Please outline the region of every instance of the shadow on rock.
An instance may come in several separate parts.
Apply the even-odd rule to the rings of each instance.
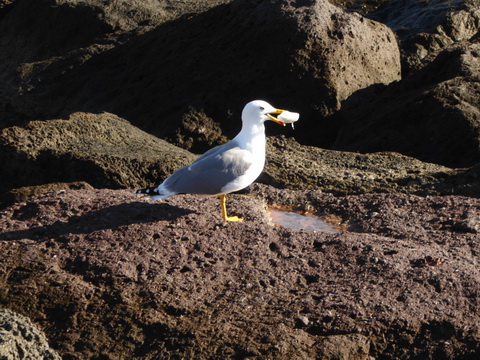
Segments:
[[[163,203],[155,204],[140,202],[128,203],[115,205],[89,213],[71,217],[66,220],[58,220],[52,224],[39,226],[21,230],[17,230],[0,233],[0,240],[39,239],[45,237],[57,236],[65,234],[85,234],[100,230],[111,229],[115,229],[119,227],[132,224],[174,220],[180,217],[193,213],[194,211]],[[13,216],[19,220],[26,221],[34,218],[38,216],[38,205],[34,203],[28,203],[23,207],[16,210]]]

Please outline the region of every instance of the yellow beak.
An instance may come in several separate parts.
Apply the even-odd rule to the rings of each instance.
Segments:
[[[287,125],[283,122],[279,120],[275,117],[272,115],[276,115],[280,114],[286,110],[279,109],[275,109],[277,111],[269,113],[268,113],[265,115],[271,119],[269,120],[271,120],[283,126]]]

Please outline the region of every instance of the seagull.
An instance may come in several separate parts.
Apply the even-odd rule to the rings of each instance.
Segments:
[[[230,141],[222,145],[212,148],[198,158],[191,164],[178,169],[158,186],[135,191],[139,194],[146,194],[157,200],[179,194],[195,194],[203,196],[220,196],[222,218],[226,221],[243,221],[243,219],[236,216],[228,216],[226,206],[226,195],[246,187],[256,180],[263,170],[265,162],[266,143],[264,121],[271,120],[285,127],[285,123],[274,116],[288,111],[275,108],[267,102],[262,100],[257,100],[247,103],[242,112],[242,127],[240,132]]]

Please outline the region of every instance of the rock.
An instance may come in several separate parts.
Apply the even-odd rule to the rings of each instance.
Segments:
[[[32,121],[25,128],[17,127],[6,128],[0,134],[0,166],[2,173],[1,190],[6,191],[13,188],[59,182],[69,182],[81,180],[95,187],[131,187],[151,185],[164,178],[181,166],[193,161],[196,156],[182,149],[175,147],[136,128],[126,121],[109,113],[97,114],[75,113],[67,120]]]
[[[308,317],[304,316],[299,316],[295,318],[296,327],[301,328],[305,327],[309,325],[309,321]]]
[[[138,188],[157,184],[179,168],[195,160],[195,155],[145,133],[131,125],[126,121],[108,113],[98,114],[75,113],[67,120],[31,121],[25,128],[15,127],[4,129],[0,134],[0,167],[4,175],[0,183],[4,193],[0,199],[4,206],[27,199],[34,195],[65,189],[76,189],[96,187],[127,188]],[[301,189],[318,189],[340,195],[379,192],[396,192],[420,194],[455,194],[472,195],[479,192],[476,169],[458,170],[423,162],[395,153],[359,154],[327,150],[301,145],[293,139],[282,137],[268,137],[266,168],[257,181],[282,188]]]
[[[369,351],[370,353],[370,341],[368,337],[357,334],[351,334],[347,335],[338,335],[328,336],[319,339],[320,347],[319,354],[325,359],[354,360],[370,360]]]
[[[464,220],[460,221],[456,223],[452,226],[454,230],[458,231],[462,231],[474,233],[480,233],[480,217],[475,215],[472,215],[474,216],[468,217]]]
[[[189,112],[203,113],[220,125],[223,133],[230,138],[240,129],[239,116],[245,103],[256,98],[263,98],[278,106],[300,112],[303,116],[295,136],[322,144],[333,141],[330,133],[336,124],[321,121],[327,115],[338,110],[341,102],[354,92],[373,84],[382,83],[387,84],[400,78],[399,50],[392,31],[385,26],[354,13],[349,13],[324,1],[305,1],[294,5],[286,0],[238,0],[211,9],[195,16],[186,16],[157,26],[149,31],[136,35],[132,33],[121,43],[103,43],[69,52],[65,55],[22,64],[20,74],[9,70],[12,82],[7,94],[13,108],[24,112],[28,118],[42,119],[68,115],[74,111],[100,112],[109,111],[127,119],[140,128],[173,142],[181,135],[189,137],[190,130],[180,120]],[[9,13],[4,21],[6,25],[23,15],[19,10]],[[204,152],[218,138],[208,138],[198,152]],[[77,10],[70,16],[81,17]],[[96,39],[96,33],[90,37]]]
[[[397,192],[423,195],[432,194],[460,194],[474,196],[480,192],[480,187],[478,181],[478,169],[473,168],[456,170],[443,166],[425,162],[393,152],[387,152],[364,154],[329,150],[301,145],[292,138],[278,137],[269,137],[267,145],[267,161],[264,171],[257,181],[266,184],[281,188],[300,189],[317,189],[339,195],[386,192],[391,193]]]
[[[391,0],[385,5],[367,16],[387,25],[394,30],[400,40],[403,53],[403,70],[405,74],[422,67],[429,62],[441,51],[453,43],[470,40],[480,29],[480,12],[477,0],[458,0],[446,2],[439,0],[424,2],[415,1]]]
[[[403,81],[388,87],[373,87],[355,94],[344,103],[340,117],[344,123],[333,146],[334,149],[366,152],[395,151],[429,162],[433,162],[452,167],[467,167],[477,164],[479,157],[479,109],[477,84],[479,80],[478,39],[480,12],[477,0],[433,1],[428,2],[391,0],[366,16],[389,25],[396,33],[402,53],[402,65]]]
[[[32,360],[60,360],[61,358],[55,350],[50,347],[44,333],[26,317],[6,309],[0,309],[0,354],[2,359],[9,360],[21,359]]]
[[[157,184],[179,168],[195,160],[196,155],[151,136],[132,126],[126,121],[108,113],[98,114],[75,113],[67,120],[31,121],[25,128],[15,127],[4,129],[0,134],[0,167],[4,175],[0,182],[0,187],[4,193],[0,198],[3,206],[28,200],[31,196],[53,191],[96,187],[129,188],[138,188]],[[455,170],[443,166],[427,163],[395,153],[360,154],[327,150],[301,145],[292,138],[278,137],[268,137],[267,160],[264,171],[257,182],[290,189],[318,189],[338,195],[383,192],[397,192],[419,194],[451,194],[474,195],[480,191],[478,184],[478,172],[475,168]]]
[[[15,61],[18,66],[20,62],[31,63],[47,60],[52,57],[65,55],[69,52],[78,50],[96,44],[98,46],[124,42],[132,34],[140,33],[184,15],[197,13],[230,0],[213,0],[209,1],[195,0],[186,0],[179,2],[173,6],[167,0],[151,1],[105,2],[98,0],[71,1],[67,0],[18,0],[3,13],[0,25],[0,30],[2,34],[1,44],[5,51],[0,56],[9,63]],[[79,32],[77,27],[82,27],[83,31]],[[43,39],[49,39],[47,44]]]
[[[16,1],[14,0],[2,0],[0,3],[0,9],[10,6],[13,1]]]
[[[352,97],[350,104],[346,103],[340,115],[344,122],[334,145],[335,149],[341,150],[367,152],[386,151],[394,151],[426,161],[456,168],[473,166],[480,160],[480,89],[478,85],[480,77],[480,44],[457,44],[450,47],[439,54],[436,59],[422,69],[412,74],[400,83],[394,84],[385,89],[379,89],[376,98],[369,102],[356,103]]]
[[[218,199],[181,195],[154,202],[125,190],[70,190],[46,194],[0,211],[0,304],[32,318],[40,319],[48,337],[63,358],[87,359],[101,355],[105,358],[168,358],[223,359],[252,357],[282,359],[334,358],[339,359],[398,358],[477,358],[480,354],[479,323],[472,313],[478,313],[478,293],[480,289],[477,261],[479,250],[478,233],[454,230],[454,225],[469,218],[479,217],[480,199],[457,196],[419,196],[400,194],[383,194],[336,196],[312,190],[302,191],[282,190],[257,184],[250,196],[230,195],[228,205],[230,213],[246,218],[243,223],[225,223],[221,221]],[[265,204],[289,205],[297,209],[309,203],[312,210],[340,218],[348,230],[337,233],[298,231],[269,224]]]
[[[71,190],[90,189],[94,188],[86,182],[78,181],[79,182],[65,183],[53,183],[45,184],[34,186],[29,186],[13,189],[4,194],[0,194],[0,206],[5,207],[14,204],[14,203],[27,201],[31,198],[38,195],[49,192],[57,192],[61,190]],[[8,169],[3,169],[6,171]]]
[[[184,149],[188,149],[193,152],[200,153],[205,152],[201,150],[207,145],[209,149],[215,146],[228,142],[228,138],[222,134],[222,130],[218,124],[211,118],[206,115],[203,111],[199,111],[192,108],[183,115],[179,128],[177,129],[176,136],[173,141],[178,146]]]
[[[349,11],[354,11],[366,16],[375,10],[380,6],[390,0],[372,0],[374,1],[368,0],[330,0],[331,3],[341,7]]]
[[[3,50],[0,54],[0,114],[2,118],[1,126],[17,124],[19,120],[45,119],[60,116],[56,112],[54,116],[47,116],[35,103],[22,101],[22,95],[28,94],[35,88],[53,85],[65,74],[95,57],[135,37],[151,30],[156,26],[188,14],[190,16],[231,0],[191,0],[177,1],[173,7],[169,0],[147,1],[116,1],[84,0],[80,1],[58,0],[16,0],[0,9],[0,45]],[[61,91],[69,91],[67,84]],[[18,78],[24,79],[20,84]],[[65,106],[69,108],[68,104],[61,104]],[[56,103],[55,99],[51,105]]]

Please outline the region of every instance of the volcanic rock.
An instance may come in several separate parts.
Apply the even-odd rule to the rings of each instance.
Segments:
[[[278,359],[307,358],[413,358],[474,359],[480,355],[479,325],[474,314],[478,313],[479,274],[476,260],[479,252],[478,234],[458,227],[458,223],[471,223],[480,215],[480,199],[456,196],[430,197],[385,194],[338,197],[316,191],[290,191],[257,185],[257,197],[236,195],[229,196],[229,211],[245,218],[243,223],[222,223],[218,200],[185,195],[154,202],[124,190],[85,190],[50,193],[5,209],[0,214],[0,305],[32,318],[45,332],[54,348],[65,358],[193,358],[197,359],[272,358]],[[265,209],[265,204],[289,204],[294,208],[309,203],[313,210],[338,219],[344,230],[336,233],[295,230],[271,225]]]
[[[378,90],[377,96],[370,102],[358,101],[351,97],[342,110],[341,116],[344,122],[333,147],[340,150],[367,152],[384,151],[394,151],[426,161],[457,168],[473,166],[480,160],[480,44],[455,44],[439,54],[435,60],[422,69],[412,74],[401,82]]]
[[[286,0],[239,0],[218,6],[195,16],[186,16],[159,25],[149,31],[139,33],[129,32],[122,42],[104,42],[79,49],[102,33],[92,26],[92,35],[84,41],[72,42],[68,44],[81,44],[64,55],[26,61],[18,69],[8,69],[9,86],[4,90],[11,106],[29,118],[43,119],[68,116],[73,111],[97,112],[108,111],[127,119],[137,126],[160,137],[175,141],[179,133],[189,135],[180,120],[189,112],[203,113],[220,125],[224,134],[231,138],[241,126],[237,121],[244,104],[257,98],[268,100],[275,105],[302,113],[302,122],[298,128],[297,136],[320,144],[333,141],[330,133],[337,124],[321,121],[325,116],[338,110],[342,101],[355,91],[376,83],[387,84],[400,78],[400,63],[398,46],[392,31],[384,25],[343,10],[325,1],[307,1],[292,3]],[[21,6],[8,14],[2,22],[6,26],[22,15]],[[205,151],[217,138],[207,140],[199,152]],[[19,43],[29,43],[30,37],[15,39]],[[72,16],[81,17],[78,11],[72,11]],[[69,22],[66,15],[61,21]],[[102,17],[94,16],[95,21]]]
[[[20,202],[24,202],[35,196],[50,192],[57,192],[63,190],[68,190],[93,189],[93,187],[87,183],[82,181],[76,181],[78,182],[64,183],[51,183],[39,185],[21,187],[12,189],[4,193],[0,193],[0,203],[3,207],[11,205]],[[8,172],[4,174],[8,176]],[[52,161],[56,161],[53,158]],[[3,169],[6,171],[8,169]]]
[[[140,188],[158,184],[177,169],[194,161],[198,156],[137,129],[125,120],[108,113],[100,114],[75,113],[67,120],[34,121],[23,127],[12,127],[4,129],[0,134],[0,168],[3,175],[0,181],[0,187],[3,193],[0,197],[3,206],[27,200],[32,196],[47,192],[72,189],[87,189],[92,187],[129,188]],[[419,194],[447,194],[474,195],[480,192],[475,170],[456,170],[438,165],[427,163],[395,153],[361,154],[328,150],[301,145],[292,138],[280,137],[268,137],[266,168],[257,181],[282,188],[299,189],[317,189],[339,195],[378,192],[397,192]],[[201,134],[192,134],[190,141]]]
[[[383,4],[390,0],[373,0],[375,1],[369,0],[329,0],[331,3],[341,7],[349,11],[354,11],[368,17],[368,15],[378,8]]]
[[[473,196],[480,194],[480,175],[478,166],[466,169],[453,169],[439,165],[425,162],[393,152],[385,152],[362,154],[358,153],[330,150],[301,145],[292,138],[278,137],[269,137],[267,145],[267,159],[264,171],[257,181],[280,188],[301,189],[317,189],[339,195],[386,192],[390,193],[405,193],[423,195],[442,195],[453,194]]]
[[[391,0],[379,9],[367,15],[371,18],[384,23],[394,30],[400,41],[402,50],[402,59],[403,73],[406,74],[427,64],[441,51],[450,45],[458,42],[470,40],[480,29],[480,15],[479,2],[475,0],[459,0],[449,1],[435,0],[426,2],[411,0]]]
[[[55,350],[51,349],[43,332],[26,317],[13,312],[7,309],[0,309],[0,354],[2,358],[8,360],[13,359],[50,360],[60,360],[61,358]]]
[[[176,1],[173,7],[170,0],[142,1],[111,1],[89,0],[78,1],[60,0],[10,0],[0,8],[0,85],[0,115],[2,119],[0,126],[17,123],[21,120],[41,119],[43,114],[35,102],[25,101],[24,97],[37,87],[49,87],[57,83],[66,73],[104,52],[161,24],[189,14],[190,16],[231,0],[190,0]],[[64,90],[69,88],[69,84],[63,84]],[[59,104],[63,108],[67,104]]]
[[[12,127],[4,129],[0,135],[0,167],[2,171],[1,190],[6,191],[14,188],[58,182],[66,182],[83,181],[95,187],[108,187],[112,188],[145,186],[169,175],[180,166],[192,162],[197,156],[144,132],[133,126],[127,121],[109,113],[97,114],[74,113],[66,120],[33,121],[24,127]]]
[[[95,44],[102,45],[121,43],[127,37],[129,32],[135,33],[145,31],[152,27],[185,15],[204,11],[208,8],[229,1],[227,0],[185,0],[177,3],[173,7],[168,0],[150,1],[142,1],[136,0],[124,2],[93,0],[72,1],[66,0],[16,0],[4,9],[0,28],[2,35],[0,44],[5,51],[0,55],[7,64],[29,63],[46,60],[53,57],[62,56],[73,50],[78,50]]]

